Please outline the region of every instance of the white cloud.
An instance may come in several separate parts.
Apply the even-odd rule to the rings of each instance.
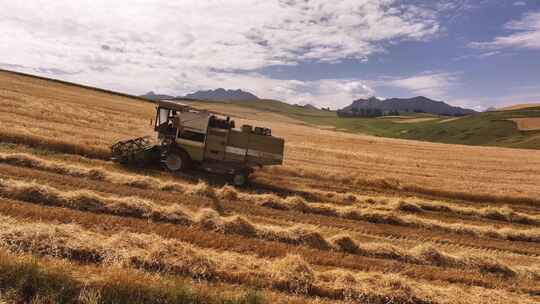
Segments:
[[[316,99],[328,104],[344,102],[332,98],[347,98],[370,91],[357,80],[339,80],[331,79],[300,83],[271,79],[252,72],[257,69],[277,65],[294,65],[309,61],[333,63],[348,58],[364,60],[375,53],[384,52],[386,44],[404,40],[425,40],[436,36],[441,29],[432,10],[400,3],[396,0],[315,0],[309,1],[287,0],[174,1],[158,0],[118,1],[94,0],[30,1],[2,1],[0,8],[0,65],[25,71],[101,87],[133,93],[143,93],[149,90],[179,94],[186,93],[195,88],[234,87],[246,88],[261,96],[272,98],[287,96],[291,101]],[[333,89],[344,90],[338,95]]]
[[[419,75],[401,78],[390,78],[379,82],[378,85],[381,86],[394,87],[408,90],[414,94],[426,96],[430,98],[441,99],[447,99],[448,95],[450,89],[459,83],[458,75],[456,73],[432,72],[427,72]]]
[[[536,12],[528,13],[522,19],[510,22],[505,25],[506,30],[512,31],[510,35],[496,37],[493,41],[485,42],[473,42],[468,45],[473,48],[486,49],[519,48],[528,49],[540,49],[540,11]]]
[[[526,6],[527,4],[523,1],[516,1],[512,4],[515,6]]]
[[[478,54],[474,54],[464,55],[453,58],[454,61],[456,61],[474,58],[475,59],[483,59],[495,56],[500,54],[502,52],[498,51],[490,51],[488,52],[483,52]]]

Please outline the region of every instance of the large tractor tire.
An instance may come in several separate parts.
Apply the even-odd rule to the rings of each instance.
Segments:
[[[236,171],[232,176],[232,184],[233,182],[234,186],[241,187],[246,186],[249,181],[249,172],[245,171]]]
[[[182,171],[190,168],[191,164],[191,159],[187,153],[181,149],[173,148],[166,151],[162,161],[165,167],[170,171],[174,172],[178,171]]]

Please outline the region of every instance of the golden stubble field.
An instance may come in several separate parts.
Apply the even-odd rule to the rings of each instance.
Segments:
[[[117,140],[151,134],[150,120],[155,116],[153,103],[0,71],[0,301],[51,303],[167,302],[180,303],[308,303],[535,303],[540,301],[540,151],[448,145],[381,138],[324,130],[276,114],[207,103],[201,106],[237,117],[238,122],[272,127],[274,135],[286,137],[285,165],[256,172],[252,186],[240,190],[224,184],[221,179],[195,172],[175,175],[155,169],[127,169],[108,161],[109,146]]]
[[[516,118],[510,119],[514,122],[515,122],[519,130],[525,131],[538,130],[540,129],[540,118],[538,117],[531,117],[529,118]]]

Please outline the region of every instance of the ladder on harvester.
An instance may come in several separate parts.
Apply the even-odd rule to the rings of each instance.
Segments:
[[[123,164],[140,165],[145,165],[160,160],[161,152],[159,146],[153,145],[149,136],[142,137],[121,141],[120,141],[111,146],[111,150],[112,160]]]

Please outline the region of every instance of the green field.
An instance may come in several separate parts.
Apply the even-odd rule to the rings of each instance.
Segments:
[[[518,148],[540,149],[540,131],[519,131],[515,123],[507,119],[526,117],[540,117],[540,107],[508,111],[485,112],[450,120],[451,117],[426,114],[411,114],[404,118],[389,117],[385,118],[341,118],[334,112],[296,106],[273,100],[264,100],[253,102],[223,102],[254,109],[278,113],[317,126],[333,127],[340,131],[368,134],[376,136],[470,145],[500,146]],[[415,118],[429,118],[433,118],[433,120],[418,122],[397,123],[396,120],[403,120]]]

